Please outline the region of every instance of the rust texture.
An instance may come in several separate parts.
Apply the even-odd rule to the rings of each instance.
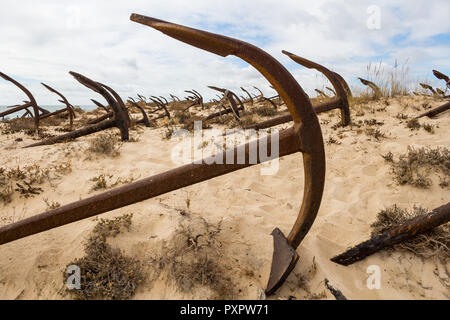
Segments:
[[[432,70],[433,73],[435,77],[441,80],[444,80],[446,83],[446,87],[450,89],[450,80],[448,76],[436,70]]]
[[[397,226],[393,227],[366,241],[331,259],[334,262],[346,266],[361,260],[379,251],[384,248],[401,242],[416,236],[422,233],[427,232],[442,224],[446,223],[450,221],[450,202],[435,209],[430,212],[411,219]]]
[[[323,98],[329,98],[329,97],[326,93],[321,90],[317,89],[314,89],[319,95],[320,96]]]
[[[1,72],[0,73],[0,77],[12,83],[16,86],[28,96],[29,102],[25,102],[25,104],[11,109],[4,112],[0,113],[0,117],[1,117],[26,109],[27,107],[31,107],[33,108],[34,116],[34,121],[35,129],[36,131],[39,127],[39,118],[40,116],[39,111],[42,110],[37,104],[36,100],[35,99],[29,90],[28,90],[21,84],[12,78],[5,74]],[[47,113],[49,112],[46,109]]]
[[[159,98],[155,96],[151,96],[150,99],[152,101],[159,107],[156,111],[163,109],[165,113],[160,115],[155,118],[153,118],[153,120],[162,119],[160,118],[168,117],[169,120],[171,117],[170,113],[167,108],[167,104],[164,102]]]

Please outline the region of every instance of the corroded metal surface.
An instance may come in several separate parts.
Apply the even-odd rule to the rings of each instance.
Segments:
[[[146,127],[151,127],[151,125],[147,115],[143,107],[142,107],[131,97],[130,96],[128,102],[134,107],[138,109],[141,113],[142,114],[142,118],[134,122],[135,124],[139,124],[143,123]]]
[[[251,95],[245,88],[241,87],[240,87],[242,91],[243,91],[248,95],[249,99],[249,100],[253,106],[254,102],[253,99]]]
[[[433,95],[437,95],[436,90],[435,92],[434,88],[427,84],[421,83],[419,83],[420,86],[426,90],[430,90],[431,91]]]

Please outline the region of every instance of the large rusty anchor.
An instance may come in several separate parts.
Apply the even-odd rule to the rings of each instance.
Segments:
[[[75,79],[85,86],[102,95],[114,112],[114,117],[110,119],[80,129],[27,146],[25,148],[45,145],[49,145],[73,139],[91,134],[114,127],[120,128],[122,141],[129,141],[129,135],[130,119],[126,108],[121,98],[114,90],[107,86],[98,82],[96,82],[80,74],[73,72],[69,72]]]
[[[28,111],[27,107],[32,107],[34,115],[33,114],[35,129],[36,131],[39,127],[40,110],[43,114],[45,113],[49,113],[48,111],[43,109],[38,106],[36,101],[31,92],[18,82],[4,73],[0,72],[0,77],[12,83],[16,86],[28,96],[29,102],[27,102],[23,105],[16,106],[4,112],[0,113],[0,118],[8,115],[22,110],[26,110]]]
[[[40,120],[56,115],[66,112],[67,112],[69,116],[70,130],[72,129],[73,125],[73,119],[77,117],[74,111],[72,106],[65,97],[65,96],[53,88],[48,85],[41,83],[42,85],[50,91],[58,95],[62,100],[62,101],[66,106],[66,108],[54,111],[55,112],[48,113],[40,116]]]
[[[131,20],[154,28],[172,37],[197,47],[222,56],[235,55],[253,65],[276,89],[285,102],[294,120],[294,125],[290,128],[279,132],[279,157],[299,152],[303,152],[303,165],[305,170],[303,201],[296,220],[287,238],[277,227],[272,233],[274,240],[274,251],[271,272],[266,293],[271,294],[280,287],[297,262],[299,257],[295,250],[307,234],[314,221],[320,206],[325,180],[325,157],[323,139],[318,119],[308,98],[301,87],[287,70],[274,58],[259,48],[239,40],[167,22],[132,13]],[[6,243],[60,226],[145,200],[191,185],[269,160],[260,158],[259,153],[254,154],[253,150],[257,151],[261,144],[267,142],[268,149],[272,150],[271,139],[266,137],[220,153],[210,158],[203,159],[201,164],[191,163],[108,191],[49,211],[0,228],[0,244]],[[217,164],[213,159],[224,159],[233,150],[233,162],[222,161],[225,164]],[[238,155],[242,150],[245,155],[245,163],[238,162]],[[257,161],[251,161],[251,156],[255,156]],[[90,82],[82,81],[93,86]]]

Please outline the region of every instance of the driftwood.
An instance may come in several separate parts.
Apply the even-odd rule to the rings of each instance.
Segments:
[[[391,228],[354,247],[339,255],[332,258],[331,261],[342,265],[347,266],[363,259],[381,250],[382,249],[412,238],[419,234],[427,232],[442,224],[446,223],[450,221],[450,202],[435,209],[430,212],[413,218],[397,226]]]

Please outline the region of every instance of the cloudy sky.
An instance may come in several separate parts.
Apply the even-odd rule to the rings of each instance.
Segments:
[[[63,93],[73,104],[90,105],[89,99],[98,97],[95,93],[82,86],[69,75],[67,71],[75,71],[115,88],[124,98],[140,93],[146,96],[176,94],[183,98],[183,91],[194,88],[208,98],[214,97],[216,93],[205,86],[212,85],[236,90],[240,94],[239,86],[250,88],[255,84],[268,95],[275,94],[266,81],[255,69],[235,57],[223,58],[184,44],[148,27],[129,21],[130,13],[137,13],[237,38],[261,47],[276,58],[289,69],[310,96],[315,96],[314,89],[327,85],[322,75],[298,66],[280,52],[284,49],[324,65],[343,75],[355,90],[361,86],[355,78],[367,75],[367,65],[381,63],[386,73],[396,64],[408,66],[410,80],[426,80],[433,85],[441,85],[431,74],[433,68],[450,75],[450,18],[450,0],[377,1],[353,0],[339,1],[317,0],[280,0],[237,1],[176,0],[78,1],[20,1],[0,0],[0,70],[26,85],[41,105],[55,104],[58,98],[41,86],[39,82],[45,82]],[[0,79],[0,105],[16,104],[27,97],[7,81]]]

